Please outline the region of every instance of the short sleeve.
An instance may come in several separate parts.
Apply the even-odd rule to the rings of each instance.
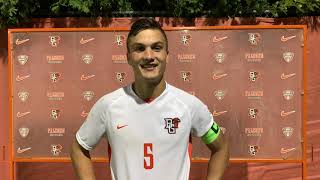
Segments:
[[[85,121],[77,132],[76,134],[76,138],[78,142],[83,148],[87,150],[91,150],[97,145],[101,138],[106,132],[106,125],[107,115],[106,106],[103,102],[103,98],[101,98],[101,99],[97,101],[91,109]]]
[[[208,108],[203,102],[198,99],[196,99],[193,104],[192,115],[192,130],[191,128],[192,135],[199,137],[203,136],[211,127],[212,126],[214,121],[213,117]]]

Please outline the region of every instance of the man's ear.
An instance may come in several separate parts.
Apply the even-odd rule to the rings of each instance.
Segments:
[[[167,63],[169,63],[169,53],[167,53],[166,62]]]
[[[128,51],[126,55],[127,63],[130,65],[132,65],[129,57],[129,52]]]

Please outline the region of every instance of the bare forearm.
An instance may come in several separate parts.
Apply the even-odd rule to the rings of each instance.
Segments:
[[[79,146],[78,144],[74,143],[72,147],[71,156],[71,158],[74,169],[80,180],[96,180],[95,175],[93,167],[90,156],[83,153],[80,148],[75,146]]]
[[[221,180],[225,170],[228,164],[229,160],[229,152],[228,147],[226,147],[216,152],[211,154],[211,156],[208,167],[208,173],[207,180]]]

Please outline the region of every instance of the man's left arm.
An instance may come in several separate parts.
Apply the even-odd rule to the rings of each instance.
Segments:
[[[211,150],[211,154],[208,166],[207,176],[207,180],[221,180],[229,161],[229,144],[226,138],[223,134],[219,128],[219,133],[215,140],[207,144],[208,148]]]

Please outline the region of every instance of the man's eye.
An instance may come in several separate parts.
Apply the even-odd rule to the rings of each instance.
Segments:
[[[158,51],[162,50],[162,46],[157,46],[153,47],[154,50]]]
[[[142,46],[139,46],[135,48],[135,51],[144,51],[146,49]]]

